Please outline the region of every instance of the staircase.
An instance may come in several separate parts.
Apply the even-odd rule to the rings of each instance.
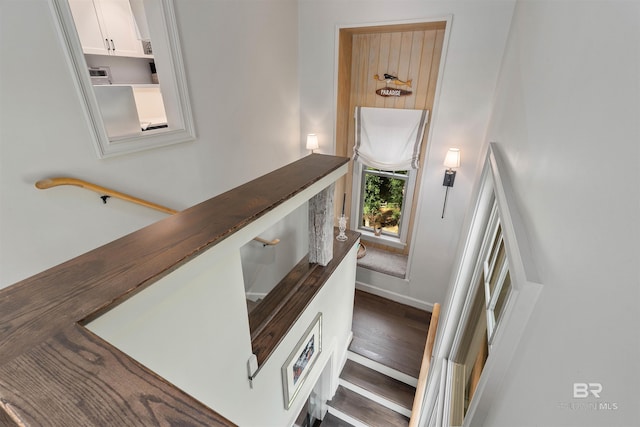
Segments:
[[[359,427],[363,426],[374,427],[408,426],[415,391],[414,387],[378,371],[375,363],[367,363],[373,367],[364,366],[350,358],[359,358],[351,352],[340,376],[340,385],[333,399],[328,403],[329,407],[328,413],[331,417],[325,417],[321,425],[323,427],[342,426],[350,426]]]
[[[417,426],[431,356],[439,314],[439,305],[435,304],[433,314],[396,303],[368,294],[356,291],[353,326],[354,338],[349,348],[348,358],[340,375],[339,386],[332,400],[327,403],[329,410],[319,426],[326,427],[372,427]]]

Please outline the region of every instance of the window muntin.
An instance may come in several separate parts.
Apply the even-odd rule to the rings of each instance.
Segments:
[[[485,241],[485,255],[483,263],[485,296],[486,305],[487,331],[489,344],[491,344],[500,320],[500,315],[511,293],[511,284],[509,272],[509,265],[504,241],[502,228],[497,210],[497,205],[495,201],[487,229],[487,235]]]

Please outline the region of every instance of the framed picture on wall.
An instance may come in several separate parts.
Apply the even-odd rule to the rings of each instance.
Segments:
[[[296,345],[282,368],[282,373],[284,401],[285,409],[289,409],[309,374],[314,364],[322,350],[322,313],[318,313],[309,327]]]

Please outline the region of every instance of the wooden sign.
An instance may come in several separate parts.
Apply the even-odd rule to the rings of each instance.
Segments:
[[[376,94],[377,94],[384,97],[396,96],[394,97],[406,96],[412,94],[412,91],[397,88],[387,87],[389,86],[376,90]]]

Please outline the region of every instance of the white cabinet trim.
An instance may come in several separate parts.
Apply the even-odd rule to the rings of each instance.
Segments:
[[[87,66],[79,37],[76,31],[72,13],[67,0],[49,0],[57,26],[58,34],[64,47],[67,61],[72,71],[77,92],[80,98],[96,151],[99,158],[110,157],[194,140],[196,136],[178,34],[173,5],[173,0],[162,0],[157,2],[158,8],[148,12],[149,25],[154,27],[154,52],[159,73],[162,77],[162,94],[167,112],[169,128],[145,132],[144,134],[110,139],[107,134],[101,114],[87,70]]]

